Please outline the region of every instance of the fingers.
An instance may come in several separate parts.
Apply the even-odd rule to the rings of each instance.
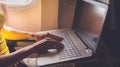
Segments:
[[[65,46],[63,44],[56,40],[48,37],[44,38],[47,40],[47,46],[53,48],[57,49],[61,49]]]
[[[46,41],[44,43],[40,44],[39,49],[38,53],[39,52],[40,53],[44,53],[48,52],[48,49],[57,49],[58,51],[58,52],[62,50],[64,47],[64,45],[58,41],[57,41],[54,39],[47,37],[41,40],[42,41]]]
[[[60,42],[61,40],[62,42],[63,38],[49,33],[45,33],[45,34],[40,35],[36,34],[38,35],[34,35],[36,41],[42,40],[43,39],[47,37],[54,39]]]
[[[58,42],[48,42],[48,44],[46,46],[50,49],[56,49],[60,50],[64,48],[64,45],[62,43]]]
[[[46,36],[56,40],[58,41],[62,41],[63,39],[63,38],[49,33],[47,33]]]

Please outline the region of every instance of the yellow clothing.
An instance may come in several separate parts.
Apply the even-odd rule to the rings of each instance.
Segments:
[[[6,44],[5,39],[10,40],[21,40],[25,39],[32,38],[32,36],[30,34],[17,32],[13,30],[8,30],[4,28],[2,28],[1,30],[0,28],[1,33],[0,31],[0,55],[4,54],[8,54],[9,52],[8,48]]]
[[[9,52],[8,48],[6,44],[5,39],[10,40],[21,40],[25,39],[32,38],[32,36],[30,34],[17,32],[13,30],[8,30],[4,28],[2,28],[0,34],[0,55],[4,54],[8,54]]]
[[[2,13],[0,13],[0,55],[7,54],[9,54],[9,50],[6,44],[4,37],[2,36],[1,29],[3,27],[5,20],[5,19]]]
[[[3,36],[6,38],[4,39],[11,40],[21,40],[31,38],[33,37],[31,35],[27,33],[23,33],[12,30],[7,29],[3,28],[2,27],[2,31],[1,29]]]
[[[0,55],[7,54],[9,54],[9,49],[8,48],[5,40],[0,31]]]

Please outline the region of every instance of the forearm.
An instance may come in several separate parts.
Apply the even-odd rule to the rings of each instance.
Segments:
[[[34,45],[34,44],[20,49],[10,54],[6,55],[1,55],[0,58],[0,67],[4,67],[2,66],[6,67],[12,64],[14,64],[19,61],[25,58],[31,54],[32,52],[33,54],[34,49],[33,51]]]

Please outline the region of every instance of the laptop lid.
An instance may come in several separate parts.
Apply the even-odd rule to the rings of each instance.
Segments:
[[[81,39],[81,41],[82,39],[84,43],[94,54],[96,51],[97,45],[101,34],[104,23],[104,22],[108,8],[108,5],[104,3],[95,1],[93,0],[78,0],[77,3],[75,13],[74,19],[73,28],[77,34]]]

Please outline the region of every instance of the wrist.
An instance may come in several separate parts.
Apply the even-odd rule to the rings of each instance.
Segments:
[[[30,38],[35,39],[36,33],[28,33]]]

